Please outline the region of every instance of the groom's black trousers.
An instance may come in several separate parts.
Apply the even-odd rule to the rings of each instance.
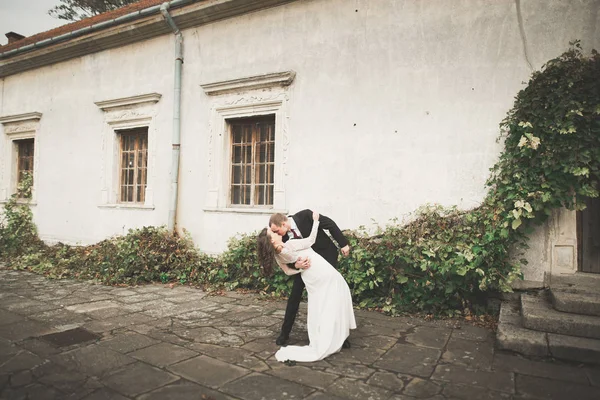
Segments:
[[[289,336],[296,318],[305,285],[301,277],[301,274],[296,274],[294,277],[293,287],[289,298],[288,299],[285,315],[281,330],[282,335]],[[338,250],[334,245],[329,248],[316,251],[318,253],[335,268],[337,269],[338,261]]]

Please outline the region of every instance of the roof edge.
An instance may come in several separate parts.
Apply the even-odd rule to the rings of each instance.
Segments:
[[[299,0],[174,0],[170,2],[164,2],[145,9],[144,13],[137,11],[106,22],[94,25],[95,31],[87,30],[79,32],[77,36],[72,34],[67,35],[60,41],[49,39],[39,42],[36,47],[29,47],[23,46],[20,52],[11,54],[0,59],[0,78],[18,74],[35,69],[91,54],[133,44],[142,41],[173,33],[160,13],[160,7],[166,3],[173,7],[178,7],[171,13],[180,30],[184,30],[251,13],[256,12],[294,2]]]
[[[171,0],[123,15],[107,20],[58,35],[5,51],[0,53],[0,60],[8,58],[25,52],[34,50],[72,39],[98,31],[146,17],[155,14],[160,13],[160,8],[166,3],[169,9],[180,7],[197,1],[199,0]]]

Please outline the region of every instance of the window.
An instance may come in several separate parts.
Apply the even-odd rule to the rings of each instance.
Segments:
[[[290,142],[289,110],[290,100],[289,88],[294,80],[295,74],[292,70],[202,84],[201,86],[208,97],[208,102],[211,110],[208,129],[206,162],[208,173],[203,211],[218,213],[234,213],[254,215],[278,212],[287,213],[286,188],[285,183],[289,167],[288,158]]]
[[[120,169],[119,202],[124,203],[144,203],[147,184],[148,135],[148,127],[116,131],[120,140]]]
[[[107,209],[154,210],[154,187],[156,180],[156,168],[152,168],[156,157],[156,138],[157,133],[154,118],[157,112],[156,104],[161,98],[160,93],[149,93],[94,102],[103,112],[105,122],[102,133],[103,150],[101,160],[102,164],[100,194],[98,207]]]
[[[238,206],[273,206],[274,180],[275,130],[275,115],[236,119],[228,120],[231,137],[231,159],[230,204]]]
[[[34,164],[34,139],[30,139],[16,140],[14,142],[16,146],[17,150],[17,187],[22,183],[26,175],[29,175],[33,180]],[[31,198],[31,191],[24,197]]]
[[[11,195],[17,192],[18,187],[22,184],[25,177],[30,177],[31,183],[37,182],[39,146],[35,146],[35,142],[40,126],[41,113],[37,112],[4,116],[0,116],[0,124],[4,134],[0,136],[0,202],[7,201]],[[36,192],[32,186],[30,193],[20,195],[27,200],[27,204],[36,205]]]

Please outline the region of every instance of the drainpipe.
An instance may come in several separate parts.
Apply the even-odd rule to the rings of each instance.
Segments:
[[[180,127],[181,123],[180,119],[181,99],[181,81],[183,58],[183,53],[182,49],[183,41],[183,37],[170,14],[168,13],[169,3],[165,2],[160,6],[160,11],[175,35],[175,59],[174,82],[173,119],[172,148],[171,183],[168,223],[167,227],[169,231],[174,232],[176,225],[176,221],[178,194],[179,162],[180,156]]]

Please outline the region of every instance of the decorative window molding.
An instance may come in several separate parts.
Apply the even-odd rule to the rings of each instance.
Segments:
[[[15,115],[10,116],[0,117],[0,123],[5,125],[17,122],[39,121],[42,117],[42,113],[36,112],[30,112],[32,113],[27,113]]]
[[[234,91],[245,91],[266,88],[272,88],[277,86],[284,87],[291,85],[295,77],[295,72],[291,71],[287,71],[242,78],[200,85],[204,90],[206,94],[210,96],[222,94]]]
[[[0,160],[0,201],[7,201],[10,196],[17,190],[18,172],[17,160],[18,152],[18,141],[29,139],[34,139],[33,174],[34,187],[32,189],[32,198],[23,201],[32,204],[36,204],[36,192],[35,187],[38,180],[39,160],[39,147],[37,139],[42,113],[36,112],[27,113],[0,117],[0,124],[2,124],[4,133],[2,140],[2,150],[3,156]]]
[[[208,177],[209,187],[206,197],[204,210],[208,212],[227,212],[251,214],[269,213],[285,211],[287,207],[285,192],[285,179],[287,175],[289,137],[288,132],[288,113],[290,97],[290,84],[296,75],[292,72],[286,72],[201,85],[205,92],[211,96],[211,113],[207,149]],[[263,206],[252,208],[229,206],[231,146],[231,140],[227,121],[231,119],[261,116],[262,115],[275,115],[275,162],[273,204],[267,207]]]
[[[150,93],[148,94],[140,95],[121,98],[110,100],[95,102],[98,107],[104,111],[107,111],[114,108],[122,107],[127,106],[131,106],[146,103],[157,103],[160,99],[162,95],[157,93]]]
[[[105,122],[102,137],[103,157],[101,170],[102,182],[99,207],[110,209],[154,209],[154,187],[156,180],[156,143],[157,135],[155,123],[156,108],[155,104],[160,100],[161,95],[157,93],[148,94],[95,102],[95,103],[104,113]],[[147,185],[143,204],[125,204],[119,203],[119,187],[120,145],[118,131],[136,128],[148,128],[148,166]]]

